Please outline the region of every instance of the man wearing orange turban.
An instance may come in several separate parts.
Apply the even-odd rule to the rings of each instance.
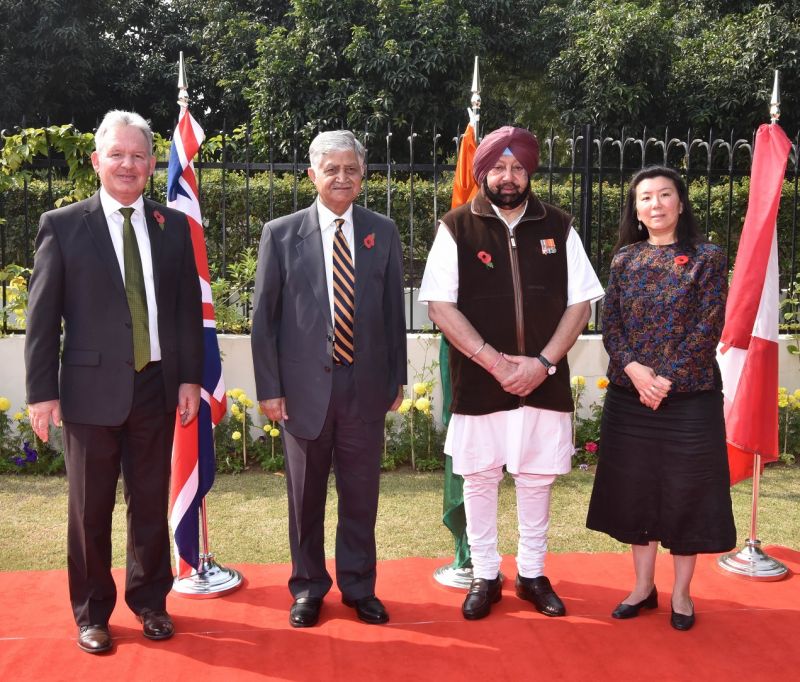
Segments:
[[[551,487],[557,475],[569,472],[573,450],[571,423],[573,405],[566,354],[590,318],[590,303],[604,294],[572,223],[571,216],[531,194],[530,178],[538,167],[539,149],[537,138],[525,129],[507,126],[488,134],[476,150],[472,171],[481,189],[474,199],[444,215],[428,259],[418,299],[429,304],[429,316],[449,339],[452,398],[445,452],[452,456],[454,472],[464,477],[464,501],[474,578],[461,610],[466,619],[484,618],[501,596],[500,557],[497,550],[497,498],[504,467],[515,480],[519,524],[516,593],[546,616],[562,616],[567,611],[544,572]]]

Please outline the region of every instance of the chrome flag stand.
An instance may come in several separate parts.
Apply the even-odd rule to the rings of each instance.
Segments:
[[[168,200],[170,196],[169,187],[174,170],[173,161],[178,158],[180,175],[189,181],[184,195],[191,194],[186,205],[181,205],[175,194],[170,201],[173,207],[186,213],[190,228],[195,233],[193,238],[203,245],[199,251],[195,245],[196,259],[201,280],[207,285],[207,261],[197,193],[192,159],[198,151],[204,135],[188,111],[189,96],[182,51],[179,58],[178,87],[179,91],[178,102],[181,108],[181,114],[172,144],[168,185]],[[218,565],[209,549],[206,500],[204,495],[199,511],[201,526],[202,546],[197,565],[188,576],[174,578],[172,591],[178,596],[196,599],[219,597],[237,590],[243,583],[243,575],[237,571]],[[213,353],[209,354],[208,338],[204,343],[206,358],[219,357],[213,313],[213,302],[204,300],[204,304],[211,303],[210,325],[204,325],[204,332],[213,332]],[[197,127],[197,131],[183,137],[180,127],[182,123],[188,123],[190,128]],[[217,382],[217,387],[224,395],[221,374],[211,381]],[[193,448],[198,444],[198,432],[195,430]],[[209,435],[211,454],[213,458],[213,436]],[[216,389],[212,386],[203,388],[213,394]],[[194,463],[195,475],[199,465],[196,457]],[[214,399],[214,395],[208,395],[209,405]],[[207,379],[206,375],[208,368],[204,369],[204,384]],[[213,430],[213,417],[209,415],[210,424]],[[176,555],[176,563],[181,564],[182,560]],[[177,472],[173,466],[173,483]],[[173,451],[173,465],[175,461],[175,445]],[[179,573],[187,573],[179,567]],[[184,158],[180,159],[182,150]]]
[[[726,554],[718,558],[718,564],[720,568],[736,576],[757,581],[779,581],[788,575],[788,569],[784,564],[765,553],[761,548],[761,541],[757,539],[757,520],[762,456],[755,453],[752,473],[753,485],[751,519],[750,533],[743,549]],[[770,106],[771,124],[777,124],[780,115],[779,82],[779,74],[776,69],[774,76],[774,84]]]
[[[177,596],[194,599],[216,598],[233,592],[243,585],[243,575],[236,570],[219,565],[214,558],[214,554],[209,551],[206,501],[204,497],[201,508],[201,515],[203,550],[200,555],[198,568],[193,574],[185,578],[175,578],[172,590]]]

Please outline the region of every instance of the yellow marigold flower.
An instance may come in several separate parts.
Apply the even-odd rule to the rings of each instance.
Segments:
[[[792,394],[794,398],[800,400],[800,389],[796,389]]]
[[[597,387],[598,388],[602,390],[606,389],[610,383],[608,378],[604,376],[604,377],[599,378],[596,383]]]
[[[416,409],[427,414],[430,409],[430,400],[425,397],[420,397],[415,401],[414,405]]]
[[[237,403],[233,403],[230,408],[233,415],[238,417],[241,413],[240,407]]]
[[[24,417],[24,415],[20,410],[13,415],[13,419],[16,421],[22,421]]]
[[[581,375],[577,375],[571,378],[570,382],[573,387],[584,387],[586,382],[585,377]]]
[[[421,382],[416,382],[413,387],[414,393],[419,396],[424,396],[428,391],[428,387],[427,383]]]
[[[788,401],[787,397],[783,396],[781,396],[778,400],[778,404],[779,408],[783,408],[787,407],[788,403]]]
[[[10,409],[11,404],[10,400],[6,397],[4,396],[0,396],[0,411],[4,412]]]
[[[242,434],[238,431],[234,431],[231,435],[231,438],[236,441],[240,440],[242,438]]]
[[[237,413],[236,417],[239,421],[244,422],[245,422],[246,418],[246,413],[244,412],[242,412],[238,414]]]
[[[788,392],[786,388],[784,387],[779,387],[778,391],[778,395],[786,395]]]
[[[233,388],[235,389],[231,389],[230,393],[231,397],[238,401],[240,397],[244,394],[243,390],[239,388]]]
[[[280,434],[280,430],[277,428],[273,427],[269,432],[269,435],[273,438],[277,438]]]
[[[269,433],[272,427],[272,425],[268,423],[269,424],[264,424],[263,427],[262,427],[265,433]]]
[[[251,408],[254,406],[254,402],[249,398],[245,396],[244,395],[240,401],[246,408]]]
[[[409,398],[405,398],[402,402],[398,408],[398,412],[402,414],[409,412],[412,406],[412,400]]]

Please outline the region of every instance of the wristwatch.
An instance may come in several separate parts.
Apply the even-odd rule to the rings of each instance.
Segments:
[[[557,366],[551,362],[540,353],[537,358],[544,366],[548,375],[551,376],[555,374],[557,370]]]

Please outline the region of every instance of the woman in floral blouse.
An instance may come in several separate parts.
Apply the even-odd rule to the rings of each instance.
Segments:
[[[726,257],[721,249],[702,238],[690,206],[686,186],[678,173],[666,167],[647,167],[631,178],[604,304],[603,339],[610,358],[607,374],[610,380],[601,426],[599,460],[586,525],[632,546],[636,582],[632,591],[612,612],[614,618],[625,619],[637,616],[642,608],[656,609],[658,597],[654,579],[656,554],[659,542],[673,555],[675,577],[671,597],[671,625],[678,630],[690,630],[696,618],[689,590],[697,554],[729,551],[737,542],[730,497],[721,379],[714,354],[723,328],[727,280]]]

